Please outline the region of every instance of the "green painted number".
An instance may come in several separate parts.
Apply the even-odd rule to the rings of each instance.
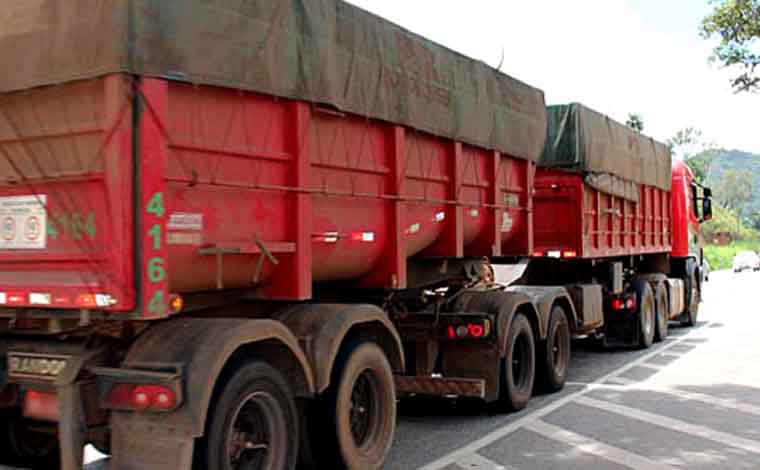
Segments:
[[[162,315],[166,313],[167,307],[164,300],[164,292],[160,290],[155,292],[148,305],[148,311],[154,314],[158,315]]]
[[[86,234],[92,239],[96,239],[97,232],[95,220],[95,216],[94,212],[90,212],[87,216],[84,228]]]
[[[162,281],[165,279],[166,273],[164,267],[164,260],[159,257],[154,257],[149,260],[147,269],[147,273],[149,280],[153,283],[157,283]]]
[[[148,213],[156,215],[158,217],[162,217],[165,212],[163,201],[162,193],[158,192],[153,195],[148,204],[146,210]]]
[[[161,250],[161,244],[162,240],[161,233],[161,227],[159,224],[155,224],[148,232],[148,235],[153,238],[153,249],[157,250]]]
[[[46,233],[49,238],[56,239],[60,235],[69,237],[75,240],[79,241],[83,239],[85,235],[91,240],[95,240],[97,235],[96,216],[94,212],[90,210],[86,215],[79,212],[65,212],[61,213],[55,217],[51,216],[47,221]]]
[[[58,235],[58,231],[52,218],[51,218],[47,221],[46,232],[46,233],[49,238],[56,239]]]

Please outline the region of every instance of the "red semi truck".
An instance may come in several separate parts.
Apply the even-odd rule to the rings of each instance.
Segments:
[[[576,147],[593,136],[589,150],[546,159],[547,111],[541,92],[344,3],[329,0],[283,3],[162,2],[162,7],[133,8],[118,2],[104,6],[109,14],[87,15],[88,1],[75,0],[65,12],[46,0],[25,11],[0,39],[0,52],[9,66],[0,89],[0,464],[79,469],[86,442],[112,455],[111,469],[267,468],[379,468],[392,443],[397,397],[416,394],[481,398],[510,410],[525,407],[536,385],[554,391],[564,386],[572,335],[598,335],[608,342],[645,346],[666,335],[669,318],[695,323],[700,293],[699,222],[710,214],[710,191],[698,189],[686,165],[671,162],[654,141],[614,126],[581,132],[585,107],[559,127],[549,125],[549,142],[563,142],[551,129],[564,128]],[[605,168],[593,159],[601,154],[605,162],[641,158],[639,167]],[[28,62],[28,51],[37,49],[42,60]],[[512,273],[507,283],[493,282],[506,270]],[[661,170],[651,178],[648,162]]]

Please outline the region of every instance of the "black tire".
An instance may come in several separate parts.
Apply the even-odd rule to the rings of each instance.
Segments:
[[[499,397],[498,401],[499,407],[511,411],[519,411],[526,407],[532,395],[535,379],[536,365],[535,342],[531,325],[526,316],[520,313],[516,313],[512,320],[507,334],[506,351],[505,357],[501,360],[500,375]]]
[[[14,466],[43,470],[58,468],[60,464],[60,457],[57,434],[53,433],[49,434],[32,431],[29,427],[29,422],[22,417],[18,409],[0,412],[0,464]]]
[[[657,320],[655,334],[655,341],[658,342],[664,341],[668,335],[670,313],[667,289],[663,282],[658,282],[655,291],[655,304]]]
[[[654,295],[648,282],[641,280],[634,281],[634,288],[636,295],[638,338],[638,344],[639,348],[644,349],[650,348],[654,340],[656,319],[656,311]]]
[[[374,342],[353,342],[343,347],[334,365],[331,383],[326,392],[313,403],[308,417],[310,434],[311,449],[302,453],[305,466],[316,469],[376,469],[381,468],[391,447],[395,430],[396,412],[395,386],[391,366],[382,349]]]
[[[700,287],[697,279],[696,270],[693,270],[690,276],[690,301],[686,311],[685,311],[681,317],[681,325],[689,327],[693,327],[697,324],[700,302]]]
[[[240,365],[228,377],[215,397],[214,405],[210,411],[205,435],[199,444],[199,451],[196,468],[221,470],[258,469],[294,469],[297,462],[299,435],[297,412],[294,399],[289,386],[282,374],[264,362],[252,361]]]
[[[549,320],[546,340],[541,343],[538,356],[538,373],[537,382],[541,391],[554,392],[561,390],[565,385],[571,351],[570,342],[570,327],[564,310],[561,306],[557,305],[552,308]]]

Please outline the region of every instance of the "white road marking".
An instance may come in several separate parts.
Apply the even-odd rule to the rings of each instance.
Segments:
[[[658,371],[658,372],[662,370],[663,366],[658,365],[654,364],[642,363],[643,364],[638,364],[638,367],[641,367],[653,370]]]
[[[567,444],[583,452],[597,456],[609,461],[631,468],[638,470],[672,470],[675,468],[628,451],[601,442],[585,436],[564,429],[541,421],[536,421],[527,425],[526,429],[556,441]]]
[[[703,426],[697,425],[673,418],[617,404],[584,397],[576,397],[575,402],[582,405],[591,407],[655,425],[661,427],[688,434],[724,444],[728,446],[742,449],[753,453],[760,454],[760,442],[727,433]]]
[[[717,406],[728,409],[739,411],[743,413],[760,416],[760,407],[740,402],[736,400],[721,398],[706,394],[692,392],[679,389],[654,385],[649,385],[622,377],[613,377],[608,380],[606,384],[589,384],[575,383],[579,385],[586,385],[595,390],[616,390],[625,392],[638,391],[661,393],[671,395],[686,401],[695,401]]]
[[[520,429],[528,424],[538,420],[562,407],[591,390],[594,386],[602,384],[611,378],[616,376],[642,364],[673,346],[679,344],[686,339],[700,332],[701,329],[710,326],[708,321],[703,326],[675,339],[670,343],[650,352],[631,362],[603,376],[577,392],[570,393],[565,396],[554,401],[545,406],[534,411],[521,418],[493,431],[478,439],[457,449],[442,457],[419,468],[419,470],[439,470],[457,461],[475,453],[480,449]]]
[[[615,383],[621,386],[628,387],[638,384],[638,382],[637,381],[617,376],[619,377],[612,377],[607,381],[610,382]]]
[[[473,453],[457,461],[455,464],[465,470],[507,470],[505,466],[492,461],[476,453]]]

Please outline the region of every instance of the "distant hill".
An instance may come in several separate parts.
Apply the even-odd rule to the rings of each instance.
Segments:
[[[760,155],[736,150],[731,150],[720,154],[715,158],[711,167],[708,179],[711,186],[715,187],[722,175],[727,170],[746,171],[752,174],[754,182],[753,189],[753,196],[747,211],[760,212]]]

